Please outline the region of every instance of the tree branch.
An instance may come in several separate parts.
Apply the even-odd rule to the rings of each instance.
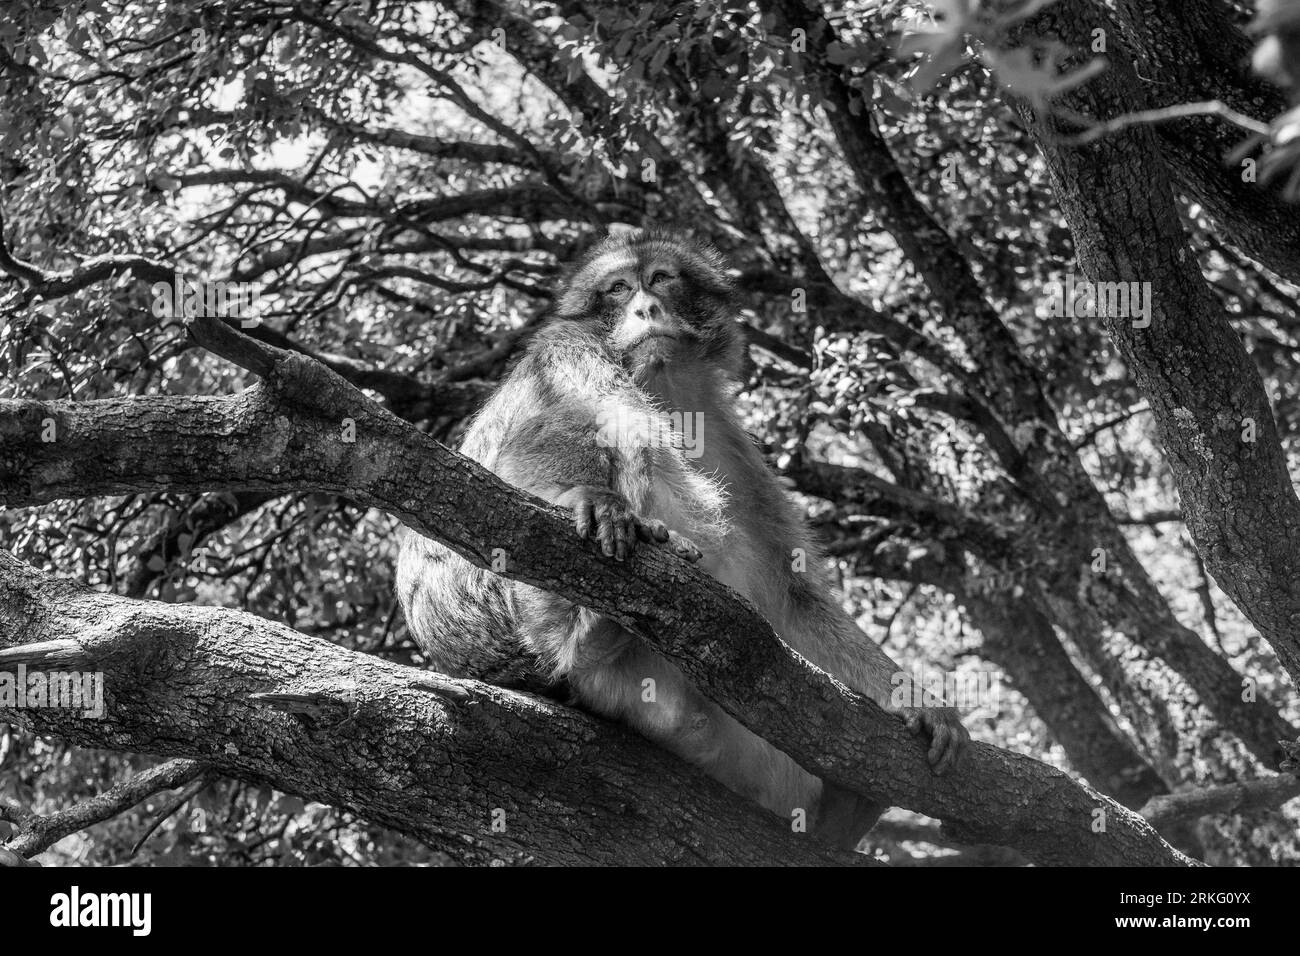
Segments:
[[[74,709],[0,707],[3,718],[83,745],[180,757],[149,777],[184,780],[197,760],[218,773],[337,806],[421,840],[462,863],[800,865],[868,862],[826,847],[729,794],[724,788],[628,732],[554,703],[471,681],[458,681],[344,649],[242,611],[134,601],[47,576],[0,551],[0,647],[22,651],[22,639],[76,647],[78,669],[103,673],[106,716],[90,720]],[[146,791],[139,778],[95,800],[127,807],[119,790]],[[279,697],[317,701],[315,711],[276,705]],[[18,849],[28,857],[43,848],[39,839],[19,840]]]
[[[825,17],[799,0],[759,0],[760,7],[775,18],[775,31],[787,44],[794,28],[805,30],[807,50],[797,60],[805,76],[824,99],[824,111],[863,198],[928,285],[946,321],[965,343],[980,387],[966,393],[985,397],[1024,457],[1025,467],[1013,475],[1028,508],[1026,541],[1049,539],[1057,543],[1049,552],[1039,549],[1043,563],[1036,572],[1061,610],[1061,625],[1079,627],[1080,609],[1089,622],[1080,647],[1092,667],[1104,676],[1134,727],[1202,724],[1195,737],[1217,736],[1221,729],[1237,734],[1261,760],[1274,760],[1278,737],[1293,737],[1275,711],[1241,701],[1241,678],[1226,661],[1178,621],[1111,516],[1108,505],[1063,432],[1046,394],[1041,372],[1026,359],[1014,337],[991,304],[960,248],[914,193],[870,117],[855,118],[855,92],[829,50],[839,38]],[[1151,732],[1142,739],[1171,783],[1186,773],[1186,763],[1169,748],[1174,736]],[[1113,558],[1108,575],[1082,574],[1099,546]],[[1203,707],[1218,720],[1210,732],[1191,709]],[[1148,693],[1147,689],[1172,683],[1183,685],[1177,695]],[[1222,744],[1208,740],[1206,749],[1222,754]],[[1122,634],[1122,652],[1110,639]],[[1080,594],[1091,595],[1081,607]]]
[[[1197,819],[1208,815],[1237,813],[1263,808],[1276,808],[1300,795],[1300,780],[1288,774],[1280,774],[1264,779],[1155,796],[1144,805],[1140,812],[1152,825],[1163,828],[1174,821]]]
[[[173,269],[163,262],[139,255],[107,255],[88,258],[73,270],[46,270],[15,258],[3,239],[3,219],[0,217],[0,270],[26,284],[28,296],[37,299],[49,299],[68,295],[105,279],[127,272],[145,281],[168,281],[172,279]]]
[[[81,803],[48,816],[27,815],[18,821],[18,831],[4,844],[6,849],[26,859],[47,849],[60,840],[92,825],[114,818],[159,791],[176,789],[202,776],[206,769],[202,763],[186,759],[174,759],[148,769]],[[0,552],[0,568],[13,559]]]

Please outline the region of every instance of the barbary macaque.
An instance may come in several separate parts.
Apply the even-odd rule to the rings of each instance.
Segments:
[[[641,542],[656,542],[700,567],[750,600],[788,645],[853,689],[901,715],[913,731],[930,735],[929,759],[938,773],[955,764],[969,735],[952,709],[890,707],[897,665],[856,626],[837,601],[798,512],[736,418],[733,398],[745,348],[736,324],[736,297],[721,257],[712,246],[676,232],[627,230],[601,240],[574,267],[557,295],[553,316],[539,329],[525,353],[468,428],[461,450],[504,480],[571,511],[578,535],[594,537],[610,559],[622,560]],[[554,595],[482,570],[432,540],[408,533],[399,558],[397,589],[411,629],[435,669],[501,683],[526,683],[518,661],[533,660],[547,680],[564,681],[580,705],[624,723],[785,819],[802,810],[813,831],[844,847],[855,845],[884,807],[819,780],[698,692],[677,669],[620,626]]]

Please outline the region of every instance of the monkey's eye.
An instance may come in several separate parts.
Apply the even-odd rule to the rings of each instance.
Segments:
[[[620,296],[630,291],[630,286],[622,280],[617,280],[606,290],[606,294],[616,296]]]
[[[675,276],[665,271],[660,270],[655,272],[651,277],[649,285],[654,286],[664,282],[672,280]]]

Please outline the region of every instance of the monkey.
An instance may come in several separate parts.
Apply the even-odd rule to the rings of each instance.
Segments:
[[[738,294],[716,247],[681,230],[625,227],[596,242],[568,271],[551,308],[519,359],[468,426],[460,450],[504,480],[572,512],[576,535],[597,540],[605,557],[624,561],[640,543],[664,546],[748,598],[789,647],[857,692],[898,714],[914,733],[929,734],[929,761],[939,774],[956,764],[969,737],[954,710],[944,707],[894,708],[889,697],[900,667],[859,629],[837,601],[801,516],[738,419],[734,404],[746,348],[738,327]],[[623,722],[740,794],[788,820],[802,810],[809,829],[836,845],[853,849],[886,806],[824,782],[730,716],[690,684],[681,671],[616,623],[547,592],[485,571],[429,538],[408,531],[398,552],[397,591],[412,634],[436,670],[531,689],[562,686],[580,707]],[[797,571],[794,555],[808,555]]]

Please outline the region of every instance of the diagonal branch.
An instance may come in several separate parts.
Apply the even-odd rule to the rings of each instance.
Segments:
[[[173,273],[171,267],[161,261],[138,255],[106,255],[89,258],[72,270],[47,270],[15,257],[3,239],[3,218],[0,216],[0,270],[25,284],[27,299],[50,299],[68,295],[101,281],[125,273],[147,281],[169,281]]]

